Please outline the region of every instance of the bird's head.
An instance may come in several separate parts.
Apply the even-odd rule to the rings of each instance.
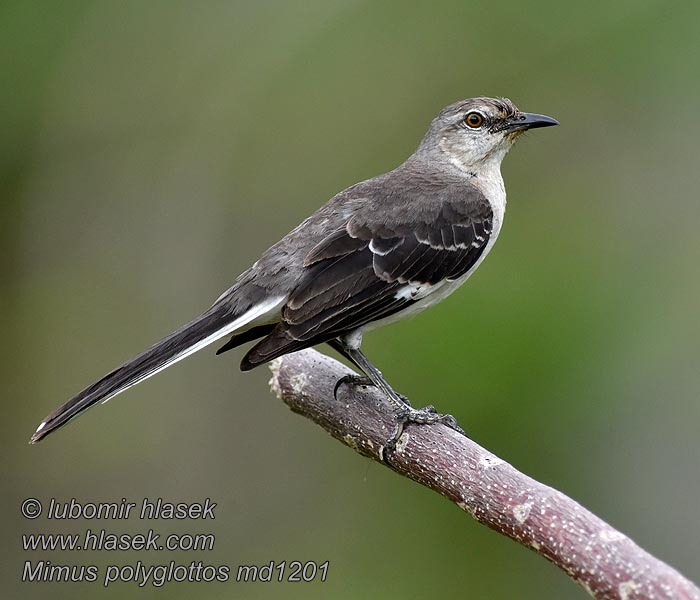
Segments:
[[[558,125],[557,121],[550,117],[538,114],[521,112],[509,99],[501,98],[478,97],[457,102],[445,107],[432,122],[430,127],[419,147],[418,152],[439,153],[446,155],[449,161],[461,168],[469,170],[478,170],[480,166],[490,164],[499,164],[518,136],[530,129]]]

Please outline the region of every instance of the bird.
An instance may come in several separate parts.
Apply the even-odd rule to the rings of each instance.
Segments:
[[[394,170],[352,185],[335,196],[270,248],[200,315],[79,392],[46,417],[29,440],[34,444],[98,403],[106,401],[216,341],[231,336],[216,354],[221,354],[255,340],[242,359],[240,369],[245,372],[286,354],[327,342],[362,373],[337,383],[361,383],[377,386],[388,399],[398,425],[390,442],[396,440],[403,424],[443,422],[460,431],[452,417],[435,412],[433,407],[414,409],[406,397],[396,392],[361,350],[362,338],[368,331],[415,314],[439,302],[462,285],[471,276],[495,244],[504,219],[506,195],[500,164],[516,139],[528,130],[558,125],[558,121],[542,114],[522,112],[507,98],[474,97],[449,104],[436,115],[414,153]]]

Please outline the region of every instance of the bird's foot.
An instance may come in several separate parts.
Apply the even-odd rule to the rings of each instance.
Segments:
[[[337,380],[334,389],[334,398],[337,399],[337,393],[339,388],[343,385],[357,386],[376,387],[374,382],[368,377],[355,374],[348,374]],[[410,408],[411,406],[410,402],[406,396],[396,393],[396,395],[405,406]]]
[[[373,382],[367,377],[354,374],[349,374],[338,379],[334,387],[333,394],[335,399],[337,400],[337,394],[338,390],[342,385],[357,386],[374,386]]]
[[[430,405],[419,409],[412,408],[408,398],[389,388],[387,392],[387,397],[394,409],[396,424],[394,431],[391,437],[383,447],[380,453],[381,462],[387,462],[387,453],[395,449],[407,423],[425,424],[441,423],[463,435],[466,435],[452,415],[438,413],[434,406]],[[349,374],[340,378],[336,383],[334,389],[334,398],[337,399],[338,389],[343,385],[375,387],[375,383],[368,377],[355,374]]]
[[[405,428],[406,424],[410,423],[421,424],[427,424],[440,423],[463,435],[467,435],[464,431],[457,423],[456,419],[451,414],[442,414],[437,412],[434,406],[430,405],[419,409],[412,409],[410,405],[395,414],[396,420],[396,426],[393,435],[384,446],[381,452],[381,458],[383,462],[387,462],[387,453],[394,450]]]

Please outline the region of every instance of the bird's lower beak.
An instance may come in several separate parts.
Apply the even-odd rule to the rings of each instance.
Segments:
[[[559,125],[558,121],[548,116],[534,113],[519,113],[517,116],[507,121],[505,125],[504,129],[510,132],[525,131],[530,129],[550,126]]]

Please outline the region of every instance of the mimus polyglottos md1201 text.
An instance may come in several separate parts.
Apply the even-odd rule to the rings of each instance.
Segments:
[[[260,339],[244,356],[240,369],[249,370],[284,354],[326,342],[356,365],[369,381],[385,392],[397,413],[397,434],[405,421],[424,423],[442,420],[456,426],[449,415],[440,415],[429,409],[412,409],[405,398],[395,392],[359,348],[365,331],[415,313],[444,299],[471,275],[495,243],[503,221],[506,197],[499,164],[517,137],[525,130],[559,124],[554,118],[519,111],[510,100],[479,97],[450,104],[436,116],[414,154],[394,170],[352,186],[338,194],[268,250],[226,290],[206,312],[80,392],[44,419],[30,440],[35,443],[96,403],[105,401],[224,336],[233,336],[216,354],[254,340]]]

